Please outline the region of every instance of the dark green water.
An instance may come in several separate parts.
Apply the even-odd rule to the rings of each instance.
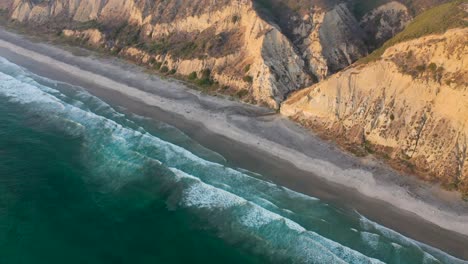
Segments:
[[[366,219],[355,212],[348,212],[325,203],[270,183],[265,177],[227,167],[222,157],[204,148],[176,129],[156,121],[149,121],[115,109],[77,87],[44,79],[0,58],[0,264],[32,263],[278,263],[464,263],[444,253],[412,240]]]
[[[82,139],[64,135],[52,128],[40,126],[34,116],[25,116],[22,108],[3,102],[0,106],[0,263],[212,263],[255,263],[255,258],[227,244],[221,239],[203,230],[195,218],[184,212],[168,210],[165,199],[154,192],[150,179],[144,177],[128,184],[114,192],[102,191],[96,184],[85,180],[93,177],[93,173],[82,164],[81,151]]]

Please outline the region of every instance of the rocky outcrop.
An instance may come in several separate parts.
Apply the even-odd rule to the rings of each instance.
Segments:
[[[203,71],[209,70],[213,79],[225,90],[247,91],[243,94],[257,102],[276,108],[289,92],[311,84],[311,77],[304,70],[304,62],[292,43],[275,24],[268,23],[255,12],[252,2],[243,0],[215,2],[204,0],[186,2],[174,1],[157,1],[153,3],[135,0],[85,0],[77,1],[57,0],[33,4],[28,1],[15,1],[11,7],[11,18],[21,22],[45,23],[52,20],[62,19],[62,27],[63,36],[89,41],[91,45],[103,47],[143,63],[163,65],[183,76],[196,72],[200,77]]]
[[[370,48],[374,49],[381,46],[386,41],[404,29],[405,27],[412,19],[410,12],[406,6],[397,1],[393,1],[382,5],[372,10],[363,17],[360,22],[361,26],[369,37],[372,43]]]
[[[449,0],[393,0],[372,1],[362,0],[215,0],[178,1],[172,0],[0,0],[0,16],[6,14],[10,20],[33,28],[61,34],[63,38],[96,48],[104,49],[167,74],[176,74],[189,79],[204,87],[237,96],[247,101],[281,109],[281,113],[313,128],[324,136],[332,137],[358,154],[377,153],[396,165],[415,170],[425,177],[459,189],[468,194],[468,116],[467,29],[453,29],[441,35],[423,36],[430,32],[443,32],[450,28],[441,18],[433,27],[428,15],[408,25],[415,15],[437,4]],[[450,23],[455,23],[447,14],[460,14],[446,11],[455,6],[466,10],[466,5],[455,1],[430,15],[443,11]],[[349,66],[376,49],[366,60],[371,63]],[[413,38],[405,43],[393,44]]]
[[[328,11],[322,10],[316,10],[310,15],[303,16],[301,23],[293,29],[294,34],[293,37],[296,41],[298,47],[307,64],[309,71],[319,80],[325,79],[328,75],[348,66],[356,60],[368,54],[368,50],[365,43],[366,36],[346,4],[342,3],[337,5]]]
[[[468,64],[468,47],[466,43],[468,28],[448,30],[445,34],[427,36],[395,45],[387,49],[380,60],[364,65],[357,65],[339,73],[316,85],[293,94],[281,107],[281,113],[315,129],[324,135],[340,139],[350,147],[360,146],[368,152],[376,152],[383,156],[407,165],[422,173],[423,177],[438,181],[468,193]]]
[[[104,48],[147,65],[166,68],[186,76],[196,72],[198,77],[209,70],[219,90],[240,95],[243,99],[277,108],[289,93],[308,86],[348,66],[358,59],[368,54],[372,48],[368,44],[369,33],[376,35],[381,42],[401,30],[404,23],[394,24],[404,13],[402,5],[388,4],[369,15],[365,23],[359,23],[345,0],[303,2],[275,0],[262,1],[263,10],[255,0],[216,1],[202,0],[187,1],[165,0],[152,1],[136,0],[52,0],[48,1],[6,0],[1,5],[9,11],[9,18],[33,26],[43,25],[52,30],[61,31],[64,37],[78,40],[82,43],[88,42],[89,46]],[[371,30],[371,24],[380,16],[381,29]]]

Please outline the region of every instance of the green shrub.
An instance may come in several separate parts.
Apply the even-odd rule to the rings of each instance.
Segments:
[[[184,43],[183,44],[183,45],[173,50],[171,50],[171,54],[175,56],[176,57],[183,58],[187,58],[189,57],[197,50],[198,46],[197,44],[191,41],[188,42]]]
[[[102,32],[103,30],[104,32],[104,26],[101,24],[96,20],[89,20],[91,21],[81,22],[78,23],[73,27],[77,30],[97,29]],[[0,12],[1,14],[1,10]]]
[[[250,71],[251,65],[249,64],[244,67],[244,72],[246,73]]]
[[[370,141],[366,140],[365,140],[363,144],[363,146],[366,152],[370,154],[373,154],[375,152],[373,146],[373,145]]]
[[[243,77],[243,80],[246,82],[251,83],[249,84],[253,83],[253,78],[254,77],[250,76],[247,75]]]
[[[164,38],[161,39],[154,42],[149,43],[145,43],[141,48],[151,54],[164,54],[168,52],[170,48],[168,41]]]
[[[136,45],[140,43],[140,37],[141,29],[136,25],[130,24],[126,22],[124,22],[119,25],[119,26],[111,28],[106,34],[109,39],[115,40],[122,46],[132,46]]]
[[[231,22],[235,24],[236,23],[240,20],[240,17],[238,15],[234,15],[231,20]]]
[[[111,49],[111,54],[114,55],[118,55],[121,51],[122,49],[119,47],[115,47]]]
[[[209,69],[203,69],[201,73],[201,79],[207,79],[211,78],[211,70]]]
[[[162,63],[160,62],[155,62],[153,66],[155,68],[153,69],[160,70],[161,69]]]
[[[430,63],[428,67],[429,70],[433,72],[435,72],[437,69],[437,65],[434,63]]]
[[[209,86],[213,85],[213,81],[210,79],[202,78],[204,79],[198,79],[196,82],[197,85],[202,86]]]
[[[176,69],[171,69],[169,72],[170,75],[172,75],[176,73],[177,72]]]
[[[211,86],[215,83],[214,82],[211,77],[211,70],[209,69],[203,69],[201,72],[200,80],[199,78],[196,82],[196,84],[198,84],[200,86]]]
[[[413,54],[413,52],[411,49],[406,55],[406,59],[408,59],[412,58]]]
[[[248,95],[249,91],[248,93],[248,90],[240,90],[236,93],[236,97],[241,98],[243,98]]]
[[[427,67],[423,64],[421,65],[416,66],[416,70],[420,73],[424,72],[426,68]]]
[[[190,80],[194,80],[197,79],[197,74],[195,71],[193,72],[188,75],[188,79]]]
[[[160,72],[163,73],[167,73],[169,70],[170,69],[166,66],[162,66],[160,69]]]

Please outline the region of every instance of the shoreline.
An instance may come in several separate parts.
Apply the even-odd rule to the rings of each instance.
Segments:
[[[462,245],[468,244],[468,204],[458,199],[457,195],[411,177],[405,177],[373,159],[356,158],[340,150],[334,145],[320,139],[291,121],[278,115],[267,115],[271,110],[202,94],[185,86],[179,81],[168,81],[144,73],[140,67],[127,64],[116,59],[94,58],[88,56],[78,57],[60,49],[44,44],[31,43],[23,37],[0,30],[0,55],[40,75],[84,87],[91,93],[114,104],[122,106],[134,113],[160,120],[178,128],[203,145],[221,154],[233,165],[266,175],[276,183],[297,191],[358,211],[366,217],[411,238],[443,250],[458,257],[468,259],[468,254]],[[382,213],[382,207],[387,211]]]

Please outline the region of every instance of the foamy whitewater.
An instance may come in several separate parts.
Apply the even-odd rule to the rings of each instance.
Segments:
[[[441,251],[408,238],[367,219],[357,212],[351,212],[326,204],[318,199],[301,194],[269,182],[266,176],[259,175],[240,169],[230,168],[220,155],[204,148],[188,138],[181,132],[161,122],[156,130],[147,129],[142,118],[125,114],[86,92],[81,88],[58,82],[35,75],[0,57],[0,102],[19,107],[23,110],[22,114],[33,117],[43,126],[81,140],[80,160],[92,174],[85,181],[97,186],[102,193],[117,192],[129,184],[151,178],[148,184],[154,185],[152,191],[159,193],[170,211],[185,211],[201,220],[207,232],[211,232],[233,247],[239,247],[249,254],[262,256],[272,262],[286,263],[467,263]]]

